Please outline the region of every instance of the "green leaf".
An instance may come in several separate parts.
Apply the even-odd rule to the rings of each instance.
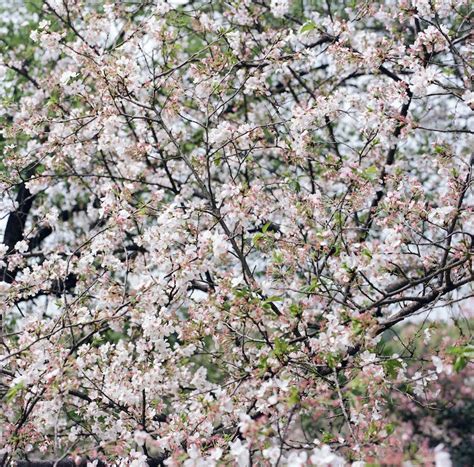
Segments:
[[[283,256],[281,252],[279,251],[274,251],[273,254],[273,259],[274,263],[278,264],[282,264],[283,262]]]
[[[257,247],[260,241],[264,239],[265,235],[265,234],[261,232],[257,232],[253,237],[252,239],[252,243],[254,247]]]
[[[359,320],[354,319],[353,321],[352,319],[352,328],[355,334],[356,335],[360,335],[363,333],[364,329],[363,325],[362,324]]]
[[[270,296],[263,301],[263,305],[268,305],[275,302],[280,302],[284,300],[282,297],[278,296]]]
[[[274,344],[274,355],[278,358],[282,357],[288,353],[289,351],[289,343],[282,339],[278,338],[276,338]]]
[[[377,167],[373,166],[371,166],[363,170],[362,175],[363,178],[368,181],[373,181],[377,179],[379,173]]]
[[[383,365],[386,375],[392,379],[396,378],[396,377],[398,373],[398,369],[402,367],[402,365],[400,361],[395,359],[392,359],[385,361]]]
[[[301,185],[298,179],[296,178],[292,179],[290,179],[288,183],[289,186],[294,192],[299,193],[301,190]]]
[[[395,425],[393,423],[389,423],[385,426],[385,430],[389,436],[390,435],[394,433],[393,432],[395,431]]]
[[[80,416],[77,412],[77,411],[73,409],[74,410],[67,410],[67,412],[66,412],[69,419],[74,421],[78,423],[82,420]]]
[[[327,432],[326,431],[322,433],[322,442],[325,443],[329,443],[333,441],[334,439],[333,433]]]
[[[311,20],[307,22],[300,28],[299,33],[302,34],[307,33],[316,29],[316,24],[312,21]]]
[[[375,423],[376,422],[371,422],[366,433],[366,435],[367,439],[371,439],[369,438],[377,434],[378,431],[377,426]]]
[[[243,288],[236,289],[234,293],[236,297],[241,298],[246,298],[251,297],[252,294],[249,288],[247,287],[241,287]]]
[[[42,164],[38,164],[36,168],[36,173],[40,175],[42,174],[46,171],[46,167]]]
[[[463,356],[460,356],[456,357],[453,367],[456,372],[460,372],[462,370],[467,366],[468,360],[468,359]]]
[[[465,356],[469,358],[474,358],[474,345],[470,344],[466,344],[468,345],[460,346],[453,346],[449,348],[448,348],[447,352],[452,355],[460,355]]]
[[[337,353],[328,353],[325,358],[328,365],[331,369],[335,369],[340,360],[340,355]]]
[[[10,403],[16,396],[19,392],[25,388],[24,382],[20,382],[12,387],[8,390],[5,396],[5,400]]]
[[[318,290],[319,286],[319,282],[318,279],[314,278],[313,277],[310,284],[302,289],[302,292],[305,293],[313,293]]]
[[[294,406],[298,404],[300,401],[300,397],[299,393],[298,388],[293,386],[293,387],[290,388],[288,399],[290,406]]]
[[[301,316],[303,311],[300,305],[298,304],[291,304],[289,308],[290,313],[293,317],[297,318]]]
[[[453,369],[457,372],[459,372],[465,368],[470,361],[474,359],[474,345],[469,344],[462,346],[453,346],[448,348],[447,352],[454,357]]]
[[[268,365],[268,357],[266,356],[261,356],[258,365],[259,370],[259,375],[262,376],[267,372],[269,366]]]

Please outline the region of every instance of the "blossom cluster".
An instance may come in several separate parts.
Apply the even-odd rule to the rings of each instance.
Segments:
[[[91,465],[144,466],[360,466],[393,457],[394,463],[427,462],[448,467],[457,444],[431,433],[440,421],[418,407],[433,407],[447,380],[469,398],[469,361],[474,356],[469,334],[473,273],[472,109],[468,0],[387,0],[372,2],[270,0],[97,2],[46,0],[9,10],[0,26],[6,33],[0,49],[1,146],[0,187],[5,234],[0,250],[0,310],[3,322],[0,344],[0,461],[7,465],[27,459],[88,459]],[[426,425],[397,417],[396,407],[423,414]],[[409,321],[417,329],[407,337],[398,332]],[[418,447],[409,442],[408,429],[419,439]]]

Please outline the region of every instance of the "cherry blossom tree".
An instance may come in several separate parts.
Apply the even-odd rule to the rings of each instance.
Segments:
[[[1,465],[240,466],[334,466],[408,462],[446,467],[469,440],[455,425],[457,414],[470,407],[464,426],[472,422],[472,347],[470,331],[474,273],[472,267],[474,229],[472,178],[472,33],[468,0],[381,0],[376,2],[344,0],[138,0],[132,1],[28,0],[3,6],[0,43],[1,151],[0,182],[4,235],[0,251],[0,286],[2,325],[0,360],[0,461]],[[474,460],[464,448],[462,463]]]

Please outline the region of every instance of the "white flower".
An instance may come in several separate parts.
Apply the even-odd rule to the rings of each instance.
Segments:
[[[221,448],[217,447],[210,452],[210,457],[211,459],[216,461],[220,459],[222,457],[223,451]]]
[[[280,456],[280,448],[276,446],[274,446],[263,450],[262,453],[264,458],[269,460],[272,466],[276,464]]]
[[[278,401],[278,396],[276,394],[272,394],[268,399],[267,401],[269,406],[271,406],[275,405]]]
[[[38,42],[39,40],[39,34],[38,30],[32,30],[30,34],[30,39],[34,42]]]
[[[209,132],[209,142],[215,146],[220,146],[231,139],[233,130],[232,126],[228,122],[224,122],[219,124],[217,128],[211,129]]]
[[[445,451],[444,450],[444,444],[440,444],[436,446],[434,450],[435,454],[435,467],[451,467],[452,465],[451,459],[449,453]]]
[[[366,350],[360,354],[361,363],[364,365],[374,364],[377,358],[376,354],[370,352]]]
[[[231,282],[231,286],[235,288],[236,287],[243,283],[243,278],[240,274],[240,276],[235,276],[237,277],[232,278]]]
[[[422,376],[421,372],[417,371],[413,376],[413,380],[414,386],[413,392],[419,397],[421,397],[424,395],[424,391],[426,384],[426,380]]]
[[[235,31],[228,32],[226,36],[230,46],[234,52],[234,53],[238,54],[240,50],[241,42],[241,35],[239,31],[233,30]]]
[[[387,248],[387,252],[392,252],[394,251],[401,245],[402,241],[402,236],[397,230],[393,229],[387,229],[385,233],[384,246],[385,244]]]
[[[212,239],[213,254],[217,257],[223,256],[227,253],[228,249],[228,242],[225,236],[217,232],[214,232]]]
[[[156,1],[155,12],[158,15],[163,15],[167,13],[171,8],[169,4],[165,1],[163,0],[161,0],[157,2]]]
[[[428,344],[430,340],[431,336],[431,330],[430,328],[426,328],[425,330],[424,328],[424,337],[423,339],[425,344]]]
[[[418,96],[422,96],[426,95],[428,86],[435,80],[438,74],[434,68],[422,68],[414,73],[411,79],[410,89],[412,93]]]
[[[4,294],[8,292],[10,290],[11,286],[12,285],[8,283],[3,281],[0,281],[0,294]]]
[[[63,85],[67,84],[68,82],[71,78],[75,78],[78,74],[69,70],[63,73],[60,78],[60,83]]]
[[[132,453],[130,453],[136,457],[129,465],[129,467],[148,467],[147,456],[143,454],[132,451]]]
[[[453,212],[456,211],[456,208],[452,206],[444,206],[435,209],[431,211],[428,217],[430,221],[434,223],[441,224],[445,223]]]
[[[187,453],[189,457],[190,458],[186,460],[183,465],[185,467],[194,467],[198,465],[199,465],[199,461],[201,458],[201,454],[199,448],[194,444],[188,448]]]
[[[28,250],[28,242],[25,240],[21,240],[15,244],[15,248],[18,252],[23,253],[27,252]]]
[[[239,428],[242,434],[245,434],[249,429],[253,422],[252,418],[247,414],[243,412],[240,416],[240,421],[238,425]]]
[[[139,446],[143,446],[145,443],[148,436],[149,435],[145,432],[140,430],[138,430],[134,432],[134,439],[135,443]]]
[[[470,106],[474,106],[474,92],[469,90],[468,90],[462,95],[462,99]]]
[[[262,89],[262,79],[254,76],[252,76],[246,81],[245,86],[244,93],[247,95],[251,95],[258,91]]]
[[[8,247],[6,245],[2,244],[0,244],[0,258],[3,258],[8,251]]]
[[[431,8],[430,1],[428,0],[414,0],[414,5],[416,8],[419,15],[423,16],[427,16],[429,17],[431,13]]]
[[[431,358],[433,363],[435,367],[436,372],[439,374],[444,372],[449,376],[452,372],[452,366],[450,365],[445,365],[442,360],[438,357],[436,356],[432,356]]]
[[[307,465],[307,459],[308,455],[305,451],[299,452],[295,451],[291,451],[287,459],[287,466],[290,467],[302,467],[306,465]]]
[[[273,15],[278,18],[282,18],[289,10],[289,0],[271,0],[270,8]]]
[[[331,448],[327,445],[323,445],[319,448],[315,448],[310,458],[313,465],[320,467],[330,466],[333,467],[341,467],[345,465],[344,459],[331,452]]]
[[[231,455],[237,463],[238,467],[249,467],[249,451],[245,443],[244,443],[239,439],[229,445],[231,449],[230,450]]]

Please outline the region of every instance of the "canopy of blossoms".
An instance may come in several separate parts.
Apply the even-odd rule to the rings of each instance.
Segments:
[[[471,341],[474,228],[472,178],[472,37],[468,0],[382,0],[378,1],[314,0],[199,0],[147,1],[38,0],[3,4],[0,25],[0,187],[4,234],[0,250],[0,309],[3,317],[0,344],[0,465],[29,465],[39,460],[123,466],[359,466],[370,464],[450,466],[454,455],[469,465],[469,414],[464,432],[446,421],[474,411]]]

